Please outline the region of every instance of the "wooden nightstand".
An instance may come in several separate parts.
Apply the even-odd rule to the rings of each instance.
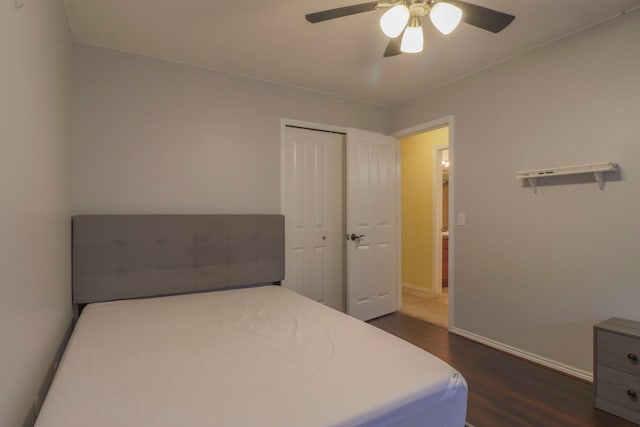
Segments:
[[[640,423],[640,322],[633,321],[617,318],[611,318],[594,326],[594,406],[598,408],[636,423]]]

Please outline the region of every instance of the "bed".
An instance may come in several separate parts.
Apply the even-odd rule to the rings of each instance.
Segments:
[[[464,427],[468,389],[463,377],[444,361],[388,333],[278,286],[284,275],[284,221],[281,215],[109,215],[73,217],[73,303],[83,307],[35,427],[86,427],[315,426]]]

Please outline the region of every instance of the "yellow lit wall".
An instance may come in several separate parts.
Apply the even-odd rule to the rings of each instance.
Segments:
[[[433,187],[434,147],[448,144],[448,127],[404,138],[400,140],[401,154],[402,238],[402,279],[403,283],[431,289],[432,273],[434,212],[432,212],[433,194]]]

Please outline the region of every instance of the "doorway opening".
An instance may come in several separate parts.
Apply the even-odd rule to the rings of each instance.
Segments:
[[[445,328],[449,327],[449,168],[450,164],[449,147],[449,126],[441,126],[401,137],[400,142],[401,189],[400,223],[401,235],[401,254],[402,312]]]

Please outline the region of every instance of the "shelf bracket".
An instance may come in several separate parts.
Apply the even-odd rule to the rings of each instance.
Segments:
[[[605,181],[604,172],[600,172],[602,171],[598,172],[594,172],[594,175],[597,182],[599,186],[600,190],[602,190],[604,189]]]
[[[528,178],[528,183],[529,181],[530,185],[533,189],[534,193],[538,194],[537,193],[537,178]]]

